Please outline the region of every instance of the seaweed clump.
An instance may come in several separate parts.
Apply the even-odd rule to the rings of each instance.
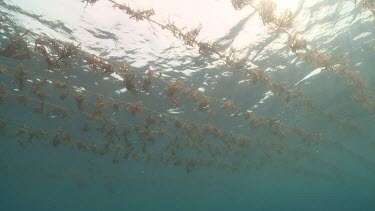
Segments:
[[[211,112],[210,105],[210,101],[207,99],[202,100],[201,102],[199,102],[198,106],[198,110],[202,112],[209,112],[207,113]],[[226,106],[225,104],[224,106]]]
[[[177,99],[177,95],[176,97],[177,92],[183,90],[184,88],[184,81],[182,79],[178,79],[178,80],[172,83],[168,84],[164,91],[167,96],[172,102],[175,106],[179,106],[180,105]]]
[[[97,2],[98,1],[100,0],[81,0],[82,3],[86,3],[85,8],[90,4],[91,6]]]
[[[27,81],[27,77],[28,77],[30,73],[27,71],[23,65],[19,65],[15,73],[14,82],[16,84],[18,84],[20,90],[24,89],[26,85]]]
[[[280,28],[290,28],[292,26],[294,19],[294,15],[290,10],[286,9],[278,16],[275,22],[277,29]]]
[[[221,108],[229,110],[231,110],[235,108],[235,105],[233,101],[231,100],[227,100],[222,104]]]
[[[96,72],[101,72],[111,74],[115,72],[115,70],[114,66],[107,61],[102,58],[95,55],[88,54],[83,56],[83,60],[87,62],[91,69]]]
[[[295,34],[289,35],[288,43],[289,49],[294,53],[299,55],[302,50],[302,53],[306,51],[307,47],[307,41],[303,39],[298,38],[298,33],[293,33]]]
[[[144,107],[142,103],[129,103],[127,109],[128,107],[128,109],[131,113],[134,116],[138,115],[142,113],[144,109]]]
[[[47,68],[50,70],[59,69],[68,67],[72,66],[73,59],[77,57],[81,51],[81,47],[80,44],[76,45],[72,43],[63,42],[59,40],[54,39],[45,37],[38,37],[35,41],[35,50],[39,51],[47,64]]]
[[[172,32],[175,37],[180,39],[187,45],[192,47],[196,44],[199,42],[196,39],[200,32],[202,28],[202,24],[197,27],[190,30],[191,31],[184,32],[172,22],[170,22],[164,26],[162,27],[165,29],[167,29]]]
[[[0,75],[4,74],[8,71],[6,69],[3,65],[0,65]]]
[[[273,22],[278,19],[277,18],[275,12],[276,12],[277,6],[275,2],[271,0],[261,0],[259,4],[258,9],[259,16],[262,21],[264,25],[266,25]]]
[[[1,84],[0,85],[0,103],[4,101],[9,95],[10,94],[8,86],[3,83]]]
[[[232,1],[232,5],[236,10],[240,10],[252,3],[253,3],[254,0],[232,0],[231,3]]]
[[[124,81],[126,89],[131,92],[131,94],[135,95],[137,93],[136,82],[136,76],[134,72],[129,70],[127,70],[124,74]]]
[[[85,110],[88,104],[87,96],[83,93],[81,92],[79,92],[74,95],[74,99],[77,105],[77,108],[81,111]]]
[[[0,51],[0,55],[3,56],[20,60],[30,59],[31,57],[31,51],[29,47],[28,41],[24,37],[28,34],[26,33],[22,34],[24,35],[19,36],[15,36],[11,37],[9,42],[4,49]]]
[[[120,4],[112,0],[108,0],[113,3],[113,7],[121,10],[128,14],[130,17],[130,19],[133,19],[137,21],[144,20],[149,20],[151,16],[153,16],[155,13],[153,9],[147,10],[135,10],[130,7],[130,6],[122,4]]]

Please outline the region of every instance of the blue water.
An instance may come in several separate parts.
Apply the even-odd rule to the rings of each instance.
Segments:
[[[155,8],[155,21],[162,23],[175,22],[177,26],[191,28],[202,23],[202,30],[197,40],[213,43],[218,51],[225,54],[234,46],[239,56],[246,59],[246,68],[259,68],[270,73],[272,82],[282,82],[290,89],[302,91],[304,97],[313,103],[315,109],[298,102],[287,102],[262,84],[245,84],[250,75],[230,70],[216,55],[205,58],[198,53],[197,46],[187,46],[170,32],[149,21],[136,21],[117,9],[108,0],[101,0],[92,5],[76,0],[49,2],[38,0],[0,0],[0,63],[5,71],[0,76],[0,84],[9,88],[7,97],[0,87],[0,211],[21,210],[135,210],[341,210],[375,210],[375,118],[375,85],[374,17],[371,8],[364,7],[361,0],[355,4],[350,1],[311,1],[297,0],[284,3],[277,1],[279,9],[290,6],[295,15],[295,23],[287,32],[297,32],[308,41],[309,47],[325,53],[338,63],[343,58],[347,60],[351,71],[358,71],[359,77],[365,81],[365,94],[370,100],[362,104],[352,99],[359,96],[359,89],[352,84],[357,75],[348,76],[309,63],[293,54],[288,48],[288,36],[282,31],[273,32],[264,26],[257,13],[250,6],[235,11],[229,0],[209,0],[198,5],[198,1],[122,1],[138,9]],[[37,37],[47,37],[79,45],[83,52],[98,55],[117,65],[127,62],[136,73],[137,95],[132,95],[118,75],[103,74],[94,71],[80,58],[64,68],[49,70],[41,53],[34,48]],[[103,134],[98,129],[101,125],[86,116],[94,112],[98,98],[97,94],[103,95],[109,104],[114,99],[124,102],[141,102],[146,108],[137,116],[130,115],[129,108],[116,110],[107,105],[105,115],[115,120],[118,132],[126,125],[136,126],[129,138],[140,157],[122,158],[128,146],[116,136],[109,145],[109,150],[105,151]],[[166,95],[166,83],[171,83],[183,78],[184,87],[199,91],[212,99],[209,113],[199,111],[196,103],[177,91],[179,106],[175,106]],[[212,134],[204,135],[203,144],[184,139],[184,131],[177,127],[174,118],[185,120],[197,126],[185,133],[196,136],[205,125],[212,125],[227,135],[224,141]],[[31,57],[19,59],[3,53],[14,37],[25,38]],[[258,128],[243,118],[246,110],[269,120],[266,127],[274,123],[281,126],[284,137],[280,137],[265,128]],[[45,79],[49,80],[43,89],[48,95],[43,112],[37,112],[41,102],[32,90],[32,83]],[[155,79],[149,93],[139,91],[144,74],[149,69],[156,70],[162,80]],[[48,138],[34,138],[28,143],[28,134],[19,134],[24,125],[30,128],[39,128],[48,132]],[[82,112],[77,109],[74,94],[80,87],[88,91],[87,107]],[[58,99],[62,91],[53,87],[56,81],[69,83],[70,90],[66,100]],[[21,63],[28,73],[25,88],[20,89],[17,74]],[[66,143],[53,141],[53,137],[61,130],[69,132],[73,140]],[[68,109],[65,118],[47,112],[52,104]],[[157,120],[171,123],[140,127],[153,111]],[[243,113],[222,109],[222,103],[228,99],[233,100]],[[146,142],[148,132],[165,132],[169,138],[160,136]],[[321,134],[321,143],[307,141],[306,134]],[[81,150],[75,143],[81,141],[98,150]],[[181,146],[172,153],[166,145],[174,141]],[[182,164],[163,160],[169,153],[177,158]],[[18,101],[21,94],[27,94],[31,99],[24,105]],[[239,148],[236,139],[239,135],[249,137]],[[209,146],[225,146],[223,151],[216,149]],[[117,164],[116,149],[122,152]],[[190,169],[189,161],[200,163]],[[83,129],[85,122],[89,122],[87,133]],[[5,121],[7,125],[4,131],[1,126]]]
[[[357,180],[343,181],[339,178],[329,181],[309,176],[280,173],[280,169],[275,170],[269,169],[261,171],[241,171],[234,173],[228,173],[217,171],[199,171],[187,174],[181,169],[169,168],[161,166],[143,166],[142,170],[134,164],[126,163],[117,166],[109,165],[110,161],[105,159],[98,159],[89,155],[76,154],[66,150],[55,150],[51,153],[33,148],[25,150],[20,150],[14,145],[6,144],[7,149],[12,149],[12,154],[3,152],[1,182],[1,206],[3,210],[114,210],[118,209],[135,210],[280,210],[368,210],[374,209],[373,197],[374,193],[373,182]],[[4,164],[4,158],[9,162]]]

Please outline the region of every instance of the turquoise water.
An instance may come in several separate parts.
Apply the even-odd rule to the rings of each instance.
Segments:
[[[204,2],[163,0],[157,1],[100,1],[59,0],[48,2],[40,0],[3,0],[0,6],[0,210],[246,210],[375,210],[375,132],[375,78],[374,1],[275,1],[277,9],[274,17],[271,9],[261,17],[261,7],[272,1],[246,1],[208,0]],[[292,26],[274,27],[282,11],[288,7],[292,13],[294,20]],[[202,29],[188,44],[186,34],[200,25]],[[135,17],[136,12],[153,8],[154,15]],[[209,44],[209,56],[198,50],[201,43]],[[299,38],[307,43],[293,52]],[[67,46],[77,50],[65,57]],[[299,35],[297,41],[292,39],[295,32]],[[273,17],[268,23],[264,17]]]

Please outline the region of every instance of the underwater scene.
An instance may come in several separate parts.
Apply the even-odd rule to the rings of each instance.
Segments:
[[[53,0],[0,0],[0,211],[27,210],[39,211],[126,210],[133,211],[156,210],[186,211],[215,210],[308,210],[375,210],[375,0]]]

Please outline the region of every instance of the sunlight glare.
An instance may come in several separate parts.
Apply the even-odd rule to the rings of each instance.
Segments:
[[[289,9],[293,11],[297,8],[299,0],[274,0],[275,4],[276,3],[278,10],[280,10]]]

